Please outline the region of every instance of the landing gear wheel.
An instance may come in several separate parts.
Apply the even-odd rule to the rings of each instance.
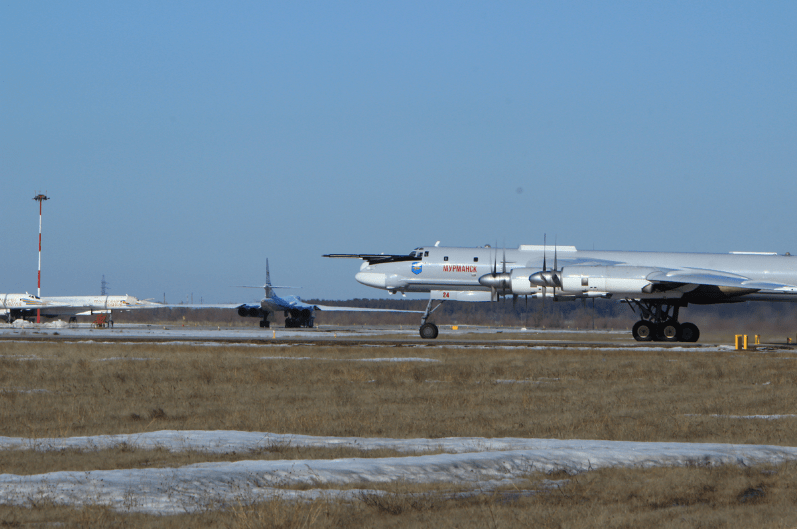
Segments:
[[[633,326],[632,330],[632,334],[635,340],[640,341],[651,341],[656,333],[656,326],[654,323],[644,320],[640,320]]]
[[[424,323],[420,328],[420,336],[424,339],[433,339],[437,338],[439,332],[438,328],[435,324],[431,323]]]
[[[286,318],[285,323],[285,328],[293,328],[297,326],[296,324],[296,320],[295,320],[292,318]]]
[[[680,324],[676,321],[670,321],[662,322],[659,326],[658,338],[663,341],[670,342],[675,342],[679,340],[680,336]]]
[[[699,338],[700,334],[698,327],[692,323],[683,323],[680,330],[679,337],[680,341],[685,342],[697,342]]]

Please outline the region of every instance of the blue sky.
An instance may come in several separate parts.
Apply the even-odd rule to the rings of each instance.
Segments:
[[[788,2],[61,2],[0,2],[0,205],[4,227],[0,236],[4,292],[36,291],[38,208],[32,197],[43,190],[52,198],[44,204],[42,294],[97,294],[104,273],[113,293],[180,301],[191,295],[206,302],[249,301],[261,294],[230,286],[263,283],[268,256],[276,283],[303,285],[302,296],[334,300],[382,295],[353,281],[360,262],[322,259],[324,253],[405,253],[420,245],[537,244],[544,236],[580,248],[685,251],[797,251],[795,200],[797,193],[797,4]]]

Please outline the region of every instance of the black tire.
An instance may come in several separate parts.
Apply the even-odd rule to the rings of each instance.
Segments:
[[[286,318],[285,323],[285,328],[293,328],[297,325],[295,325],[295,320],[292,318]]]
[[[670,342],[676,342],[680,340],[681,332],[681,325],[676,321],[673,320],[661,323],[658,327],[658,337],[661,341]]]
[[[656,325],[650,321],[640,320],[632,327],[632,334],[635,340],[640,341],[651,341],[656,335]]]
[[[689,342],[693,343],[698,341],[700,335],[700,331],[696,325],[692,323],[683,323],[680,330],[679,337],[680,341],[685,342]]]
[[[424,323],[420,328],[420,334],[421,338],[426,339],[436,339],[439,332],[438,328],[435,324],[431,323]]]

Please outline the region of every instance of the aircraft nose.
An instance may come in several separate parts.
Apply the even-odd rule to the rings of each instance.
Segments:
[[[386,274],[382,273],[368,272],[359,272],[355,275],[355,279],[359,282],[365,285],[377,288],[386,288]]]

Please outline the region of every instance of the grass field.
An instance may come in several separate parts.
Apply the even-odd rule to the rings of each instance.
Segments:
[[[501,437],[729,443],[797,446],[797,395],[797,356],[788,352],[588,348],[560,349],[481,347],[341,347],[334,344],[282,347],[206,346],[130,344],[3,342],[0,351],[0,436],[28,438],[63,437],[175,430],[233,430],[347,437],[435,438],[446,437]],[[516,526],[565,527],[691,526],[730,527],[745,525],[784,527],[797,525],[797,490],[794,463],[763,467],[613,468],[567,476],[528,474],[529,487],[452,497],[456,482],[448,487],[395,482],[381,487],[389,494],[363,497],[354,502],[303,502],[277,501],[208,508],[194,514],[159,516],[117,512],[96,505],[74,509],[45,502],[30,507],[0,506],[0,524],[12,526],[60,521],[72,525],[271,527]],[[199,462],[239,460],[242,455],[119,448],[108,450],[0,451],[0,473],[26,475],[68,470],[176,467]],[[321,448],[276,447],[245,454],[246,459],[322,459],[396,456],[395,452]],[[550,478],[564,480],[555,490],[519,494]],[[430,361],[359,361],[421,357]],[[739,418],[755,415],[783,416],[774,420]]]

